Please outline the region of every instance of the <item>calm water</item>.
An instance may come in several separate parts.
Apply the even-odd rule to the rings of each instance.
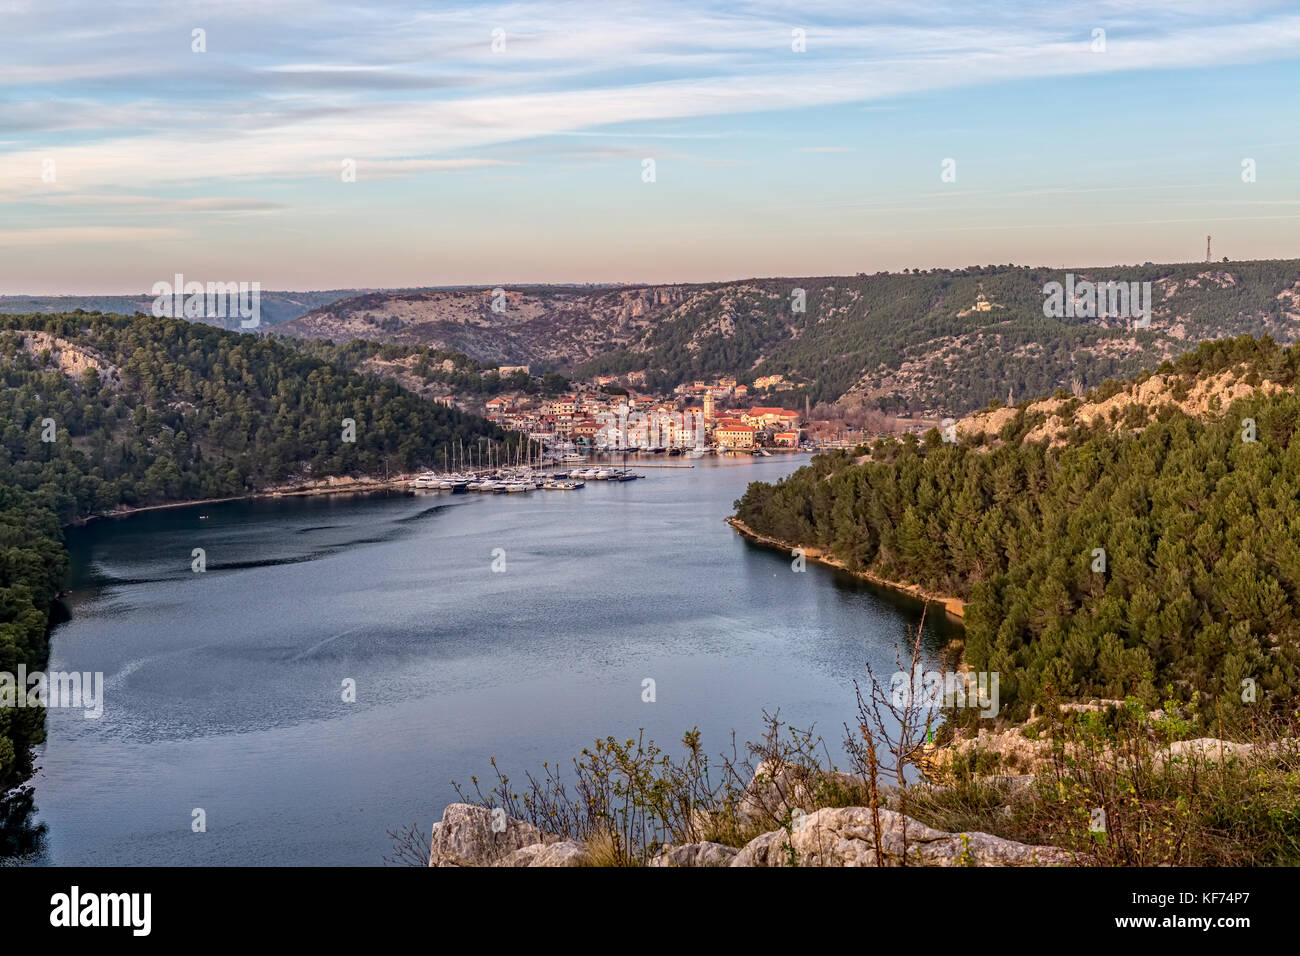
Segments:
[[[823,568],[792,574],[789,557],[746,544],[722,522],[749,481],[777,479],[806,460],[790,458],[706,461],[689,470],[644,469],[646,480],[619,484],[590,482],[580,491],[487,496],[447,493],[229,503],[147,513],[74,531],[71,619],[55,631],[50,669],[105,673],[105,715],[88,721],[78,711],[52,710],[36,788],[40,819],[49,827],[43,861],[61,864],[378,864],[391,847],[385,830],[418,821],[426,830],[455,797],[450,782],[489,778],[491,756],[516,777],[548,760],[564,762],[598,735],[646,736],[674,746],[684,730],[699,725],[710,753],[723,751],[733,727],[742,741],[758,735],[765,706],[838,742],[855,709],[852,682],[869,662],[893,672],[894,647],[917,607]],[[207,573],[191,572],[191,551],[206,549]],[[207,833],[190,832],[193,809],[206,811]],[[342,681],[356,680],[357,702],[342,702]],[[644,678],[656,681],[656,702],[641,701]],[[491,571],[496,548],[504,549],[505,572]]]

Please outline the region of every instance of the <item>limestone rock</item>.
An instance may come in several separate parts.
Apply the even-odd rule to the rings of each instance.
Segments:
[[[514,851],[494,865],[503,867],[578,867],[587,865],[587,846],[579,841],[564,840],[556,843],[539,843],[526,846]]]
[[[1254,749],[1253,744],[1239,743],[1211,738],[1198,738],[1172,742],[1168,748],[1168,759],[1180,758],[1193,758],[1200,761],[1216,763],[1222,762],[1226,763],[1235,760],[1243,761],[1250,757]],[[1160,763],[1160,754],[1155,759]]]
[[[758,836],[731,859],[730,866],[876,866],[876,853],[871,809],[862,807],[825,808],[808,815],[793,831],[779,830]],[[903,862],[904,844],[903,828],[906,822],[907,866],[1027,866],[1072,865],[1074,855],[1057,847],[1027,845],[983,833],[951,833],[935,830],[892,810],[879,811],[883,864],[895,867]]]
[[[652,867],[709,867],[729,865],[732,858],[739,852],[736,848],[713,842],[699,842],[666,848],[650,860],[648,865]]]
[[[429,866],[480,866],[493,865],[519,849],[537,844],[558,843],[561,838],[543,831],[525,822],[497,814],[497,830],[493,826],[493,811],[483,807],[462,803],[447,805],[441,822],[433,826]]]

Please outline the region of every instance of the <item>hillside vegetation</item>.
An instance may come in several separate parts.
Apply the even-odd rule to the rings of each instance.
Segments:
[[[389,378],[414,394],[433,398],[449,395],[465,401],[482,401],[504,393],[557,395],[571,388],[569,380],[557,373],[531,374],[517,370],[503,376],[496,367],[479,362],[462,353],[420,345],[384,343],[363,339],[354,339],[338,344],[318,340],[283,337],[281,341],[292,345],[302,353],[363,374]]]
[[[1026,407],[1013,411],[997,436],[970,427],[952,443],[933,430],[922,439],[879,440],[860,458],[844,452],[821,456],[779,484],[753,483],[736,505],[738,518],[755,531],[787,542],[825,549],[850,566],[967,599],[965,661],[976,670],[999,672],[1005,717],[1024,717],[1031,705],[1054,699],[1134,697],[1153,707],[1165,700],[1214,702],[1224,720],[1247,713],[1246,686],[1254,686],[1260,703],[1274,709],[1294,706],[1300,663],[1300,437],[1300,399],[1294,391],[1300,350],[1242,336],[1208,344],[1162,369],[1170,400],[1153,407],[1132,401],[1114,415],[1074,421],[1059,442],[1036,431],[1042,420]],[[1190,416],[1174,398],[1224,374],[1251,387],[1229,404]],[[1112,383],[1090,397],[1099,402],[1126,389]]]

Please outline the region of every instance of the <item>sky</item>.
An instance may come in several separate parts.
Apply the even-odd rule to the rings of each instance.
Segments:
[[[1052,2],[781,2],[498,3],[294,0],[0,0],[0,294],[139,294],[180,272],[189,281],[259,281],[263,290],[559,282],[696,282],[748,277],[826,275],[1009,262],[1055,267],[1202,260],[1211,233],[1215,258],[1300,258],[1300,5],[1291,0]]]

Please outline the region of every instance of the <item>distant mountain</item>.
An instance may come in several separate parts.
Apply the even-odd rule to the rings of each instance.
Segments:
[[[154,299],[151,295],[129,296],[15,296],[0,296],[0,314],[57,314],[80,310],[110,314],[132,315],[138,312],[151,315]],[[347,289],[315,292],[260,291],[260,321],[263,326],[273,326],[293,319],[321,306],[356,295],[363,290]],[[204,319],[204,323],[232,330],[239,328],[240,321],[237,317]]]
[[[963,414],[1000,398],[1049,393],[1059,387],[1093,388],[1108,378],[1127,378],[1182,353],[1199,341],[1243,334],[1268,334],[1284,344],[1300,337],[1300,259],[1251,262],[1053,269],[1007,265],[872,276],[759,279],[711,284],[607,288],[517,287],[498,297],[492,289],[375,293],[341,299],[277,327],[276,333],[341,341],[361,338],[455,350],[484,363],[517,363],[581,374],[646,371],[649,386],[663,388],[708,375],[731,374],[744,381],[775,372],[804,385],[790,399],[810,398],[933,415]],[[1044,315],[1045,283],[1066,283],[1066,272],[1081,282],[1151,282],[1151,327],[1132,329],[1128,319]]]
[[[523,364],[567,368],[600,358],[637,341],[659,317],[688,298],[687,287],[610,288],[537,286],[510,288],[498,295],[494,289],[435,289],[422,291],[369,293],[325,305],[276,329],[279,334],[344,341],[359,339],[432,346],[439,349],[465,353],[486,364]]]

